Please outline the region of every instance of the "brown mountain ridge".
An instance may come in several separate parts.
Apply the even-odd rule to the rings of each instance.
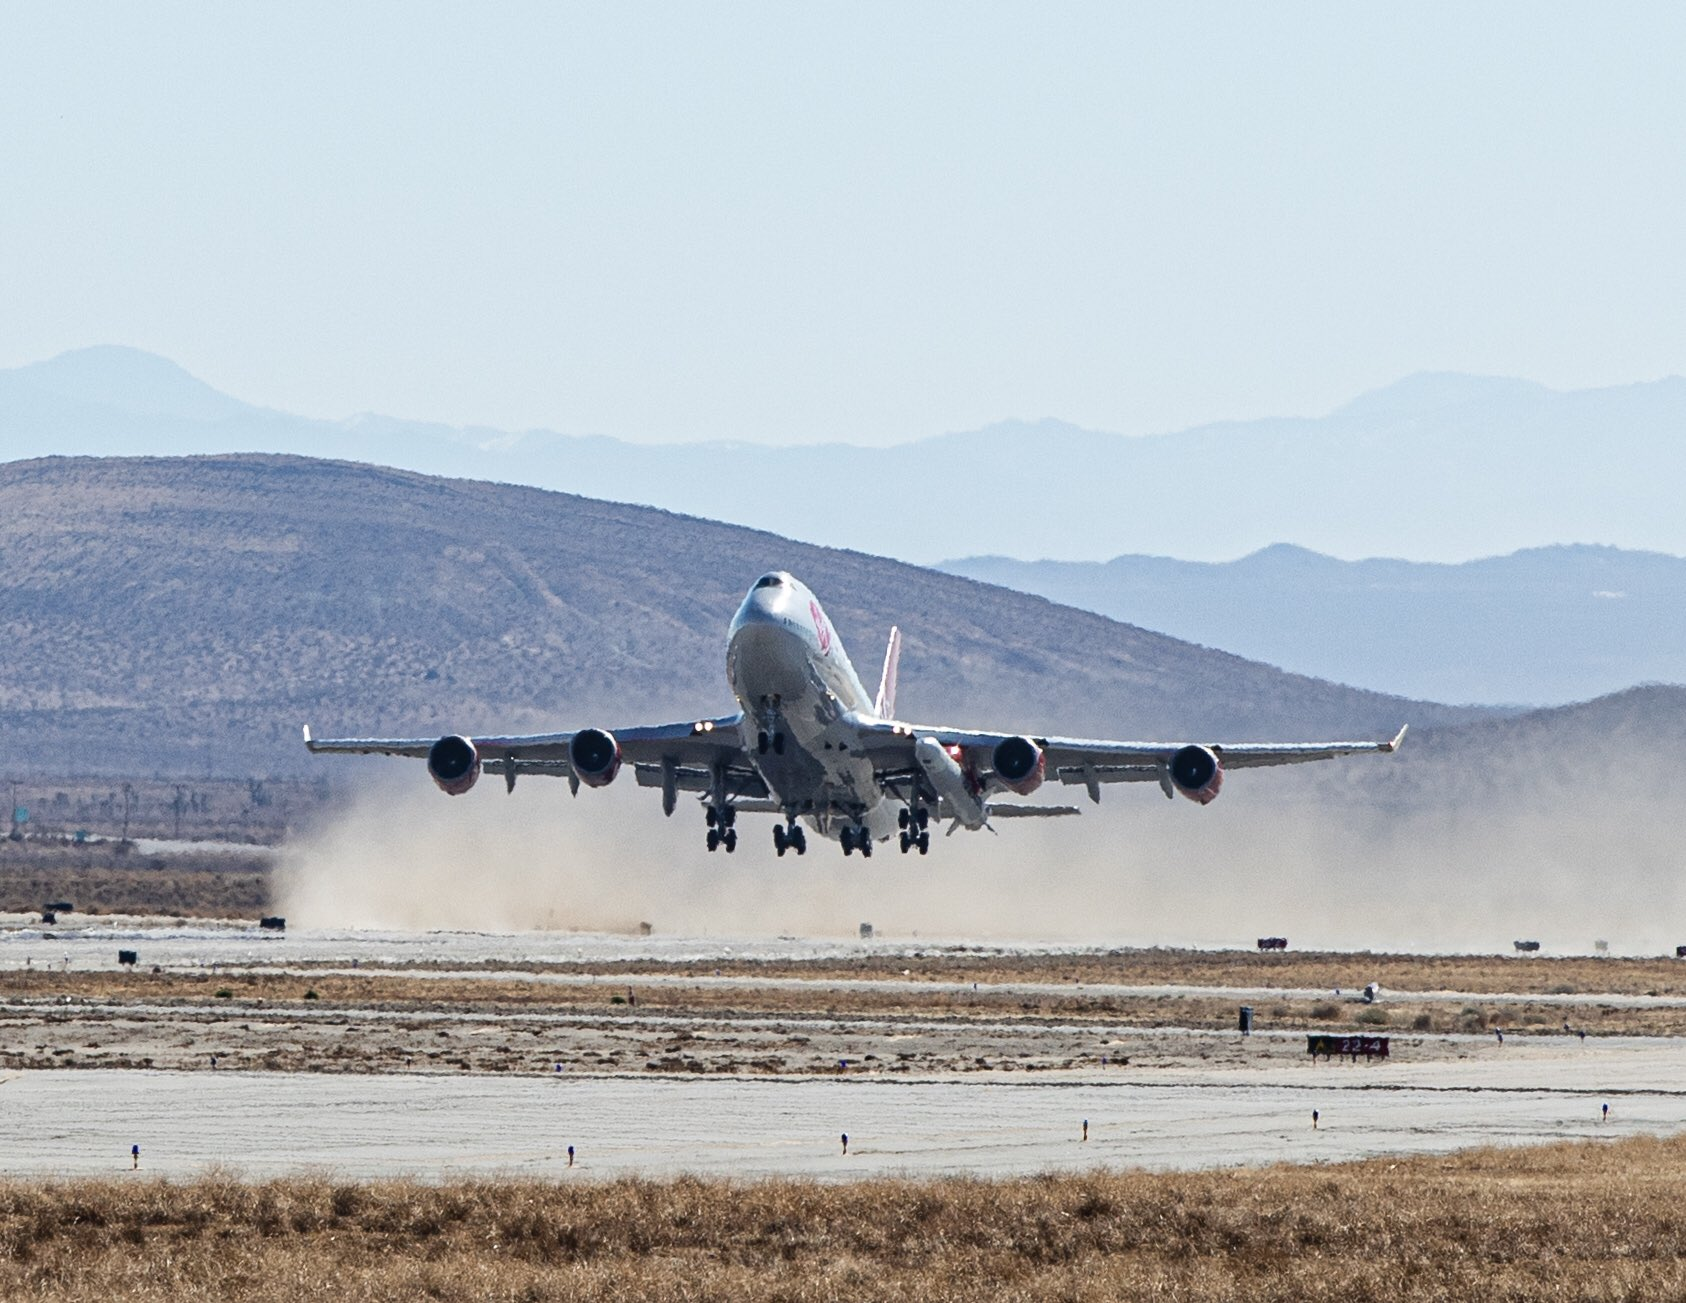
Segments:
[[[793,570],[820,594],[864,681],[874,680],[890,624],[904,630],[900,709],[905,718],[1089,735],[1239,740],[1390,735],[1402,722],[1424,727],[1481,719],[1481,712],[1413,701],[1298,676],[1027,595],[868,555],[796,543],[756,530],[569,494],[298,457],[234,455],[179,458],[48,458],[0,465],[0,739],[12,772],[284,775],[308,770],[297,729],[308,720],[324,735],[526,730],[688,718],[732,709],[723,670],[725,628],[749,583],[768,568]],[[827,492],[831,486],[777,485],[764,492]]]

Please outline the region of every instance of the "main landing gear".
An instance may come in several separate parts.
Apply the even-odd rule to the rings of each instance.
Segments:
[[[773,839],[776,852],[781,858],[788,849],[793,849],[799,855],[805,854],[806,848],[805,830],[799,825],[793,823],[787,828],[781,825],[775,825],[773,831]]]
[[[772,732],[760,731],[757,737],[757,749],[759,754],[766,755],[769,750],[778,755],[783,755],[785,748],[785,735],[777,730]]]
[[[928,830],[929,812],[927,808],[921,806],[912,810],[904,809],[898,813],[898,823],[902,830],[899,839],[900,853],[907,854],[915,847],[922,856],[929,852],[930,838]]]
[[[846,827],[840,831],[840,840],[844,855],[847,856],[858,849],[863,857],[870,858],[872,851],[872,838],[865,828]]]
[[[716,852],[722,845],[729,854],[735,851],[737,843],[737,834],[734,827],[736,810],[729,806],[718,809],[710,805],[705,812],[708,829],[706,843],[709,852]]]

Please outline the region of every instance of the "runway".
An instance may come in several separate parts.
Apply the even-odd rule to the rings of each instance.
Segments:
[[[1377,1155],[1446,1152],[1470,1146],[1679,1131],[1686,1122],[1686,1048],[1672,1039],[1612,1038],[1590,1051],[1553,1044],[1517,1048],[1518,1053],[1428,1063],[1173,1070],[1150,1074],[972,1074],[962,1078],[685,1078],[565,1073],[556,1076],[55,1070],[15,1072],[0,1082],[0,1103],[9,1136],[0,1171],[13,1176],[70,1176],[125,1172],[131,1144],[141,1144],[143,1172],[185,1178],[219,1165],[251,1178],[316,1171],[346,1178],[499,1176],[592,1179],[626,1175],[796,1176],[830,1180],[899,1174],[991,1176],[1106,1166],[1165,1169],[1333,1161]]]

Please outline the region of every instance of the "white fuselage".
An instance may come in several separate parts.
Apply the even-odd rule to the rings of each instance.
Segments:
[[[896,835],[898,810],[877,785],[873,763],[864,753],[854,721],[877,719],[874,700],[862,684],[812,591],[788,574],[768,575],[748,594],[731,624],[727,660],[728,679],[742,710],[744,745],[774,799],[789,815],[800,818],[819,834],[834,837],[845,828],[862,828],[876,841]]]

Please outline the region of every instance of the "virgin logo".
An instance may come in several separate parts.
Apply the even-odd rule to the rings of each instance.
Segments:
[[[819,646],[822,653],[828,655],[832,639],[831,632],[822,611],[817,602],[810,600],[810,612],[816,630]]]

